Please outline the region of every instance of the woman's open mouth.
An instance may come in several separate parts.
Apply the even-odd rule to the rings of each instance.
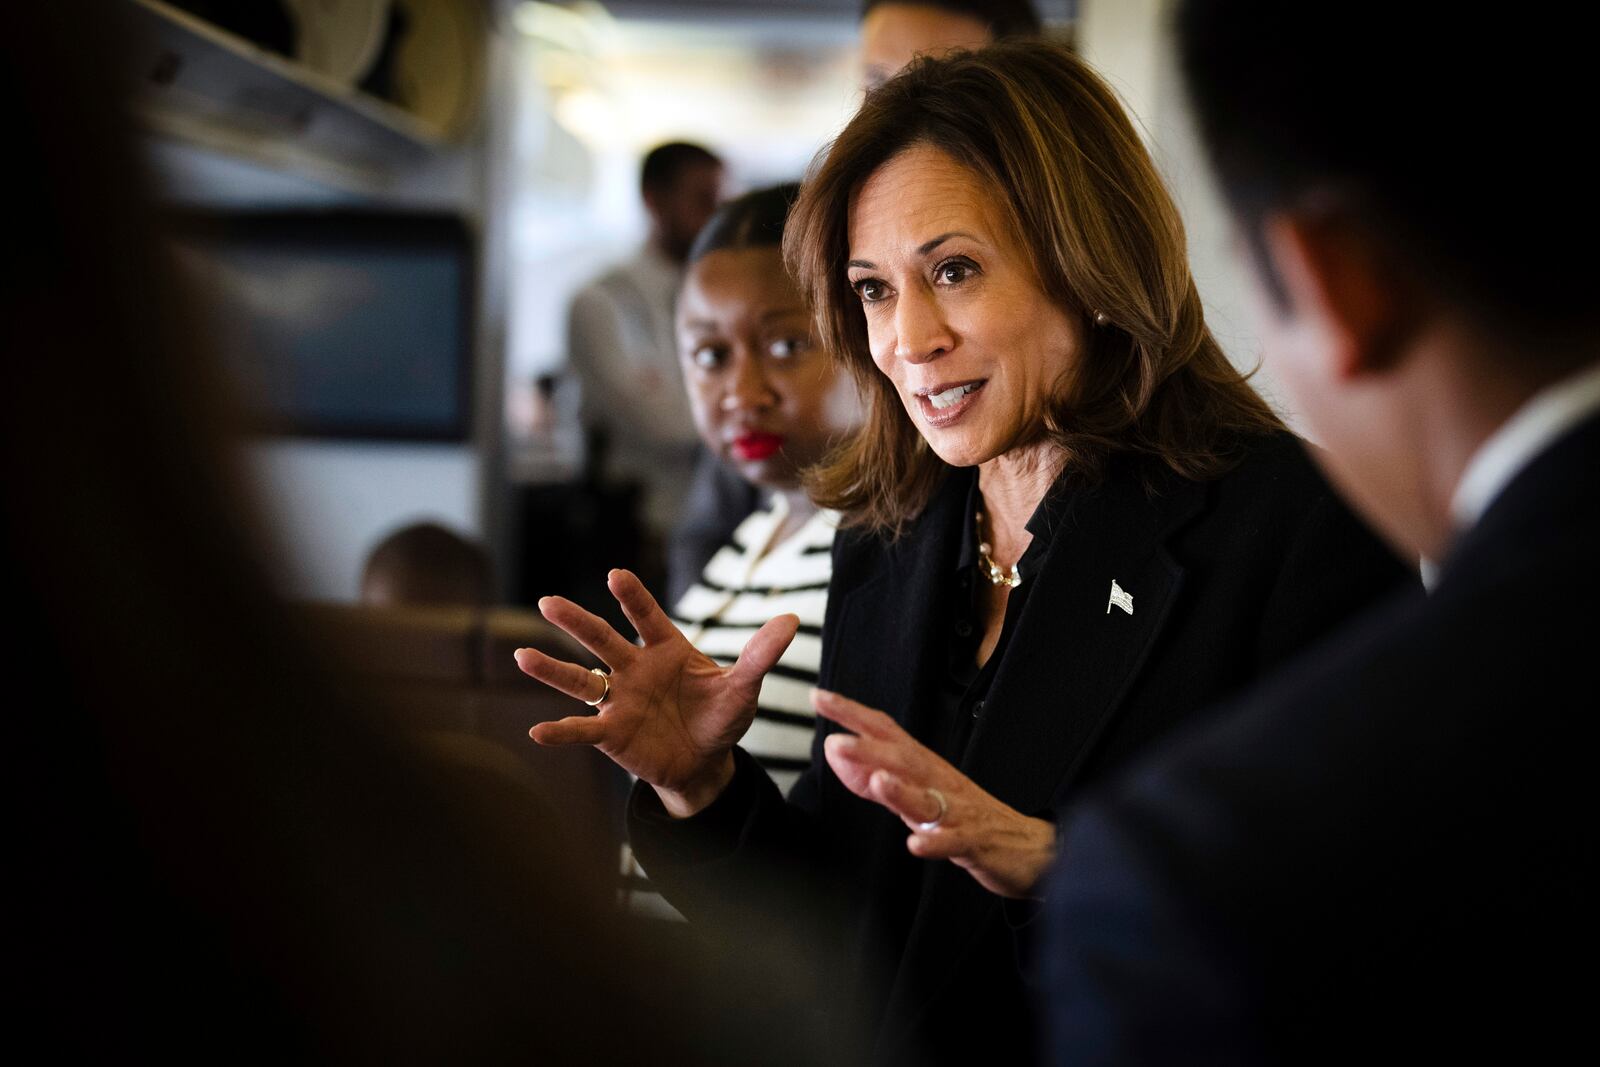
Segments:
[[[942,384],[931,389],[918,391],[916,395],[919,409],[924,422],[934,427],[945,427],[959,420],[975,403],[987,380],[983,379],[964,382]]]
[[[745,462],[759,461],[770,457],[778,452],[783,446],[785,439],[782,435],[756,432],[751,432],[740,435],[731,442],[730,449],[735,459]]]

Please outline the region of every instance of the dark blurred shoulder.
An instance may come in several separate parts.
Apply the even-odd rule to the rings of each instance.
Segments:
[[[1318,448],[1289,431],[1253,436],[1238,447],[1230,467],[1207,484],[1208,504],[1195,532],[1200,535],[1207,529],[1234,540],[1242,538],[1262,544],[1283,540],[1321,543],[1322,548],[1361,558],[1398,578],[1407,575],[1416,581],[1416,561],[1402,561],[1329,482],[1315,458]]]
[[[1260,499],[1264,506],[1292,510],[1333,494],[1333,489],[1314,460],[1315,446],[1288,430],[1250,437],[1240,444],[1231,457],[1232,465],[1214,480],[1216,491],[1232,496]]]

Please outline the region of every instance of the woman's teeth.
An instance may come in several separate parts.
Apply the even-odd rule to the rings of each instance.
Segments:
[[[981,383],[971,383],[964,385],[956,386],[942,392],[930,394],[928,398],[935,409],[943,409],[952,406],[964,396],[978,389]]]

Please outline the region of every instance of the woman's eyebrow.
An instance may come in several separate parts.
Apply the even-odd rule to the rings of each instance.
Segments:
[[[925,256],[950,239],[958,237],[962,237],[972,240],[979,240],[973,235],[963,231],[951,231],[940,235],[918,246],[916,251],[918,255]],[[867,269],[876,269],[876,264],[865,260],[853,259],[847,262],[847,267],[857,267]]]
[[[934,238],[921,245],[917,250],[919,255],[926,255],[946,241],[956,237],[964,237],[969,239],[976,240],[972,235],[962,231],[951,231]]]

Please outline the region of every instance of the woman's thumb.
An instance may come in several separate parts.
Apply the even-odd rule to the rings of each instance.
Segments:
[[[733,668],[733,674],[741,681],[756,683],[774,666],[795,637],[799,624],[799,617],[792,613],[778,616],[765,623],[747,642]]]

